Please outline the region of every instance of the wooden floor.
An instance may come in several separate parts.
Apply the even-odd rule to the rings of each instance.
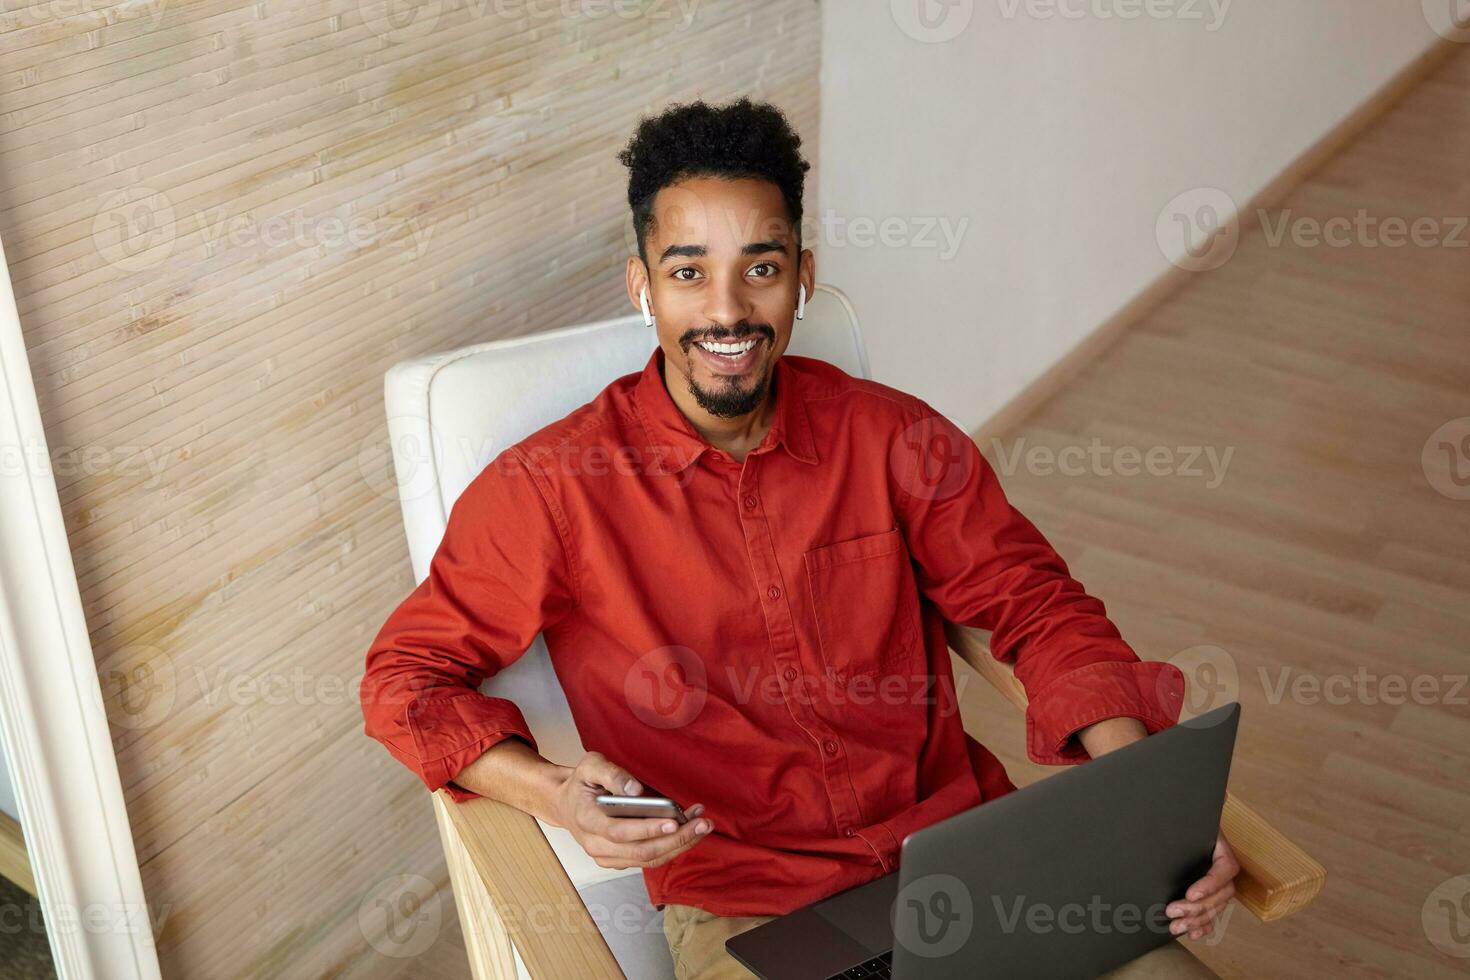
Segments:
[[[1000,476],[1014,503],[1046,532],[1144,658],[1176,660],[1199,685],[1219,684],[1214,704],[1237,695],[1244,708],[1231,788],[1329,867],[1327,889],[1312,908],[1266,927],[1236,906],[1218,943],[1189,945],[1223,977],[1465,977],[1470,961],[1439,952],[1426,935],[1425,907],[1446,921],[1434,889],[1470,868],[1470,574],[1470,503],[1436,491],[1421,459],[1427,440],[1444,423],[1470,415],[1470,235],[1451,218],[1470,215],[1470,54],[1456,56],[1282,203],[1294,217],[1432,218],[1459,247],[1301,247],[1252,229],[1225,267],[1197,276],[1001,442],[981,447],[994,464],[1032,447],[1168,448],[1179,471],[1162,475],[1063,475],[1020,466]],[[1000,754],[1019,783],[1049,772],[1024,761],[1017,715],[977,681],[966,695],[993,709],[972,731]],[[1220,481],[1183,470],[1190,446],[1232,452]],[[1435,444],[1433,477],[1445,486],[1449,460]],[[1393,678],[1419,683],[1424,705],[1404,697]],[[1470,897],[1458,890],[1460,935],[1470,928]],[[1470,456],[1460,450],[1459,471],[1470,472]]]

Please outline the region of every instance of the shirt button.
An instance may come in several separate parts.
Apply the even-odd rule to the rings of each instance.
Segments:
[[[855,836],[855,830],[852,828],[847,828],[845,831],[845,836],[850,837]]]
[[[829,739],[824,742],[824,748],[828,754],[835,755],[838,750],[838,744],[833,740]]]
[[[794,681],[797,676],[797,671],[793,668],[787,667],[782,674],[787,681]]]
[[[746,509],[754,509],[757,502],[755,495],[745,495],[743,502]]]
[[[773,585],[769,588],[767,593],[770,599],[775,600],[780,598],[781,594],[779,587]]]

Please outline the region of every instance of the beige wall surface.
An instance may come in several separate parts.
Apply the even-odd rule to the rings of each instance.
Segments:
[[[1417,0],[1293,0],[1289,3],[1222,0],[956,0],[945,3],[841,3],[824,7],[821,140],[826,160],[812,219],[821,230],[823,279],[847,289],[862,317],[874,376],[922,397],[972,431],[1092,332],[1167,272],[1222,209],[1245,207],[1272,179],[1441,37],[1452,4]]]
[[[813,0],[575,4],[427,0],[395,16],[384,0],[293,4],[215,0],[6,4],[0,16],[0,223],[96,656],[165,977],[414,976],[403,946],[385,942],[399,875],[419,875],[441,890],[428,938],[452,943],[457,927],[425,789],[363,733],[356,693],[366,646],[388,612],[413,587],[388,464],[381,377],[392,362],[421,353],[629,312],[621,281],[631,236],[618,151],[641,115],[692,97],[770,99],[788,112],[816,165],[820,8]]]

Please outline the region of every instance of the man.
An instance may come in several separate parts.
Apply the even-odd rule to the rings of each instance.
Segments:
[[[656,326],[659,345],[641,373],[619,378],[589,404],[501,453],[458,498],[426,580],[391,614],[371,646],[362,690],[367,731],[433,789],[496,798],[569,830],[601,867],[641,868],[682,979],[749,976],[722,948],[729,935],[894,869],[905,834],[1015,789],[996,757],[962,731],[943,620],[992,630],[993,655],[1013,662],[1031,700],[1026,716],[1029,757],[1041,763],[1079,763],[1175,723],[1184,681],[1174,666],[1139,660],[1038,530],[1010,505],[976,445],[923,400],[812,359],[782,356],[816,280],[814,256],[799,240],[804,172],[799,139],[777,108],[742,100],[719,108],[695,101],[644,121],[622,154],[640,254],[627,260],[627,295]],[[588,754],[580,760],[546,761],[515,704],[477,692],[481,681],[513,662],[542,632]],[[1171,910],[1176,934],[1203,938],[1231,894],[1238,865],[1222,837],[1211,870]],[[681,828],[671,820],[607,817],[592,802],[599,792],[671,796],[695,818]],[[1175,942],[1117,971],[1118,976],[1214,976]]]

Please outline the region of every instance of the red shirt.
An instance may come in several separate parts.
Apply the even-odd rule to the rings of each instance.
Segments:
[[[1084,761],[1076,730],[1111,716],[1138,717],[1151,733],[1176,722],[1182,702],[1183,674],[1167,662],[1141,662],[1039,531],[1012,506],[974,442],[921,399],[809,358],[785,355],[774,366],[775,413],[769,432],[741,464],[704,441],[674,404],[662,380],[663,352],[656,348],[642,372],[614,380],[594,401],[500,453],[456,501],[427,578],[393,611],[369,648],[362,691],[366,730],[433,789],[446,786],[458,801],[474,797],[449,779],[496,742],[513,735],[536,744],[517,705],[476,690],[543,634],[584,745],[628,769],[653,794],[705,805],[715,831],[668,864],[644,871],[649,898],[731,915],[780,914],[895,869],[905,834],[1015,789],[998,760],[961,728],[943,620],[991,630],[993,656],[1013,661],[1031,700],[1025,718],[1029,757],[1051,764]]]

